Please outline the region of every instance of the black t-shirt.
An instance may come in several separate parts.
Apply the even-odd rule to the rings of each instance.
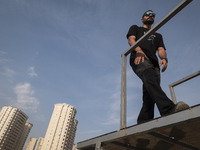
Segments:
[[[159,67],[157,55],[156,57],[156,51],[157,51],[159,47],[164,47],[162,48],[166,49],[164,44],[163,41],[162,35],[158,33],[155,33],[148,37],[148,39],[143,42],[139,45],[140,47],[150,60],[155,67]],[[149,29],[148,29],[141,27],[136,26],[138,25],[135,25],[131,26],[127,34],[127,38],[132,35],[134,35],[136,37],[136,41],[141,38],[144,34],[148,32]],[[136,52],[134,50],[131,54],[130,59],[130,61],[134,61]]]

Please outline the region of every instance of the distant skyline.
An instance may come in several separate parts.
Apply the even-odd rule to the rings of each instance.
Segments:
[[[121,79],[121,54],[126,51],[129,47],[126,37],[129,27],[134,24],[141,26],[141,18],[143,13],[147,10],[152,9],[156,14],[154,26],[166,15],[179,4],[182,0],[170,0],[166,1],[154,0],[142,0],[138,1],[128,0],[124,1],[118,0],[41,0],[0,0],[0,60],[0,107],[7,106],[11,106],[19,108],[29,116],[29,122],[33,123],[33,127],[28,138],[35,138],[44,137],[55,103],[66,103],[75,107],[77,111],[77,118],[78,122],[75,143],[103,134],[120,129],[120,101]],[[171,98],[168,85],[182,78],[200,70],[200,64],[199,60],[200,52],[200,36],[199,24],[200,26],[199,0],[194,0],[167,23],[157,31],[163,35],[163,37],[169,62],[167,70],[161,74],[161,85],[166,94]],[[141,82],[131,69],[128,55],[127,64],[127,126],[136,124],[136,120],[142,103],[142,95]],[[199,104],[200,78],[199,76],[174,88],[177,100],[187,102],[190,106]],[[156,117],[160,116],[156,109]]]

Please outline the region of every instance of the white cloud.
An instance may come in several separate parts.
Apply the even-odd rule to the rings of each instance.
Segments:
[[[5,57],[7,53],[1,50],[0,51],[0,63],[2,64],[3,63],[7,63],[9,60]]]
[[[28,68],[28,75],[31,77],[37,77],[39,75],[35,72],[35,68],[32,66]]]
[[[15,88],[15,92],[17,95],[17,99],[16,106],[19,108],[23,110],[36,112],[38,107],[39,103],[38,99],[33,96],[34,94],[34,90],[32,90],[32,88],[30,84],[31,83],[26,83],[22,84],[18,84]]]
[[[114,102],[112,102],[109,108],[109,110],[108,114],[109,114],[107,118],[106,122],[103,123],[103,125],[108,125],[119,124],[120,122],[120,92],[115,92],[117,93],[114,93],[111,97],[112,100],[113,98]]]
[[[7,67],[6,67],[2,69],[2,73],[1,71],[0,74],[4,76],[5,78],[6,76],[6,80],[9,80],[7,81],[12,82],[14,77],[16,74],[17,73],[13,70]]]
[[[0,75],[2,75],[7,78],[5,79],[8,80],[10,82],[14,81],[13,80],[13,78],[16,74],[16,72],[8,67],[8,62],[12,61],[11,60],[7,58],[7,52],[5,52],[1,50],[0,51],[0,65],[1,63],[0,70]]]
[[[8,59],[3,56],[7,53],[5,53],[2,51],[0,51],[0,62],[1,64],[6,63],[9,61]]]
[[[6,77],[11,78],[16,74],[15,71],[9,68],[5,68],[4,73],[3,73]]]

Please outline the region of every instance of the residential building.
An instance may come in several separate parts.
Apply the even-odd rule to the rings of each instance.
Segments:
[[[26,150],[34,150],[37,142],[37,138],[30,138],[30,139],[26,148]]]
[[[18,141],[18,143],[16,147],[16,149],[22,150],[26,141],[27,138],[33,125],[34,124],[32,124],[28,122],[26,122],[24,126],[24,128],[22,132],[21,136]]]
[[[10,106],[4,106],[0,112],[0,150],[21,150],[30,130],[32,126],[33,125],[28,125],[28,123],[26,123],[28,116],[23,112],[20,109],[14,108]],[[25,124],[28,126],[29,127],[25,127]]]
[[[78,150],[77,147],[78,146],[74,144],[72,150]]]
[[[41,150],[42,145],[44,141],[44,139],[45,138],[41,137],[37,140],[37,143],[34,150]]]
[[[55,104],[55,105],[49,125],[45,135],[44,141],[42,146],[42,150],[72,150],[72,146],[73,147],[76,130],[76,129],[78,122],[75,118],[76,113],[76,109],[72,106],[64,103],[60,104]]]

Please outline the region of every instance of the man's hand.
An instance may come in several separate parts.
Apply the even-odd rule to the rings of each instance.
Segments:
[[[135,49],[136,53],[136,56],[134,62],[136,65],[140,63],[141,59],[143,63],[145,58],[148,59],[148,57],[146,55],[138,45]],[[136,37],[133,35],[132,35],[128,37],[128,42],[130,46],[134,45],[136,41]]]
[[[141,59],[142,61],[143,63],[145,58],[148,59],[148,58],[145,53],[141,50],[137,50],[136,52],[136,56],[134,62],[136,65],[140,63]]]
[[[166,70],[167,66],[167,60],[166,59],[162,59],[160,62],[160,66],[163,65],[161,71],[164,72]]]
[[[158,54],[161,60],[160,62],[160,66],[163,65],[161,71],[164,72],[165,71],[167,67],[167,62],[168,64],[167,59],[167,55],[165,50],[164,47],[159,47],[158,50]]]

